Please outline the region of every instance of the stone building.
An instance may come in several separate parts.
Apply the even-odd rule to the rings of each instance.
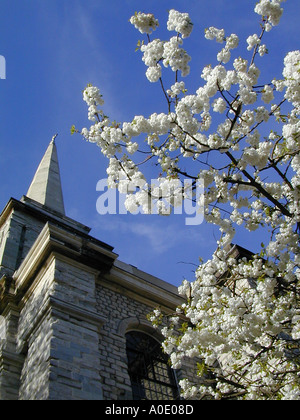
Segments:
[[[65,213],[56,145],[53,138],[39,166],[28,191],[20,200],[10,199],[0,216],[0,400],[71,400],[178,399],[178,378],[190,376],[192,369],[175,373],[169,366],[167,359],[161,350],[161,337],[147,320],[146,315],[159,305],[166,313],[170,313],[182,302],[175,287],[119,260],[112,247],[90,236],[90,229],[82,224],[67,217]]]

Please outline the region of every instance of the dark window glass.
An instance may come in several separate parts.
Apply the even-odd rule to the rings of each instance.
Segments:
[[[134,400],[172,400],[179,399],[179,391],[174,371],[171,368],[168,363],[168,356],[164,354],[161,348],[161,344],[147,334],[133,331],[126,334],[127,346],[128,368],[131,381]]]

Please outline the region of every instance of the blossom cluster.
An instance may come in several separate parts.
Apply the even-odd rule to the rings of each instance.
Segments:
[[[182,35],[182,38],[186,38],[190,36],[193,28],[193,24],[188,13],[181,13],[173,9],[169,12],[169,19],[167,25],[167,29],[170,31],[175,31],[181,35]]]
[[[249,35],[244,53],[233,55],[233,51],[241,46],[237,34],[226,35],[225,30],[212,27],[205,30],[205,38],[222,45],[214,63],[203,67],[200,83],[194,93],[187,90],[188,83],[180,79],[189,75],[191,58],[183,46],[186,38],[191,35],[193,26],[188,14],[170,10],[167,29],[178,33],[167,40],[151,39],[150,35],[159,24],[153,15],[137,13],[130,21],[141,33],[147,34],[147,40],[140,45],[143,61],[147,67],[146,75],[150,82],[160,81],[167,110],[147,116],[137,115],[131,121],[118,124],[106,117],[102,109],[105,104],[98,88],[88,86],[84,92],[84,99],[88,106],[88,117],[92,125],[81,132],[88,141],[97,144],[109,161],[107,172],[110,187],[128,192],[130,183],[144,186],[128,193],[125,207],[134,213],[140,206],[149,213],[149,201],[154,200],[161,214],[165,214],[164,189],[156,190],[147,183],[141,166],[151,160],[160,168],[159,185],[175,185],[168,193],[168,204],[175,209],[182,194],[175,186],[180,178],[186,176],[195,183],[202,177],[205,185],[204,209],[206,221],[219,227],[221,236],[212,259],[199,265],[194,283],[185,281],[179,290],[187,301],[179,308],[170,325],[162,330],[165,337],[164,348],[169,355],[174,368],[179,368],[186,357],[197,361],[200,383],[193,383],[186,379],[180,382],[184,397],[189,398],[208,396],[216,398],[300,399],[299,352],[300,328],[300,259],[299,242],[300,220],[300,51],[292,51],[284,58],[282,80],[266,77],[258,63],[268,50],[264,38],[272,27],[278,25],[283,12],[282,6],[283,0],[259,0],[254,11],[261,16],[261,33]],[[271,233],[268,242],[262,245],[261,253],[239,257],[233,243],[237,229],[253,232],[259,229]],[[189,325],[176,331],[182,315],[189,320]],[[167,86],[163,78],[163,67],[171,71]],[[163,318],[158,310],[151,318],[154,322]],[[205,382],[205,375],[214,378],[213,386]]]
[[[260,0],[260,1],[256,6],[254,11],[258,14],[267,19],[268,23],[267,30],[271,30],[271,25],[275,26],[279,24],[280,20],[281,17],[283,13],[283,9],[281,7],[281,3],[287,1],[285,0]]]
[[[169,14],[169,18],[167,26],[168,30],[177,32],[177,36],[172,37],[169,41],[163,41],[156,39],[147,43],[148,44],[143,43],[141,46],[141,50],[143,53],[143,61],[148,68],[146,72],[146,76],[150,82],[154,83],[161,79],[162,73],[162,68],[160,64],[161,62],[165,68],[170,67],[174,72],[181,71],[182,76],[186,76],[190,73],[189,61],[192,59],[182,47],[183,39],[189,37],[192,31],[193,27],[191,20],[188,14],[184,13],[180,13],[172,9]],[[137,21],[144,21],[144,14],[139,13],[129,21],[141,31],[147,32],[143,26],[138,26]]]
[[[140,12],[131,17],[130,22],[130,23],[134,25],[136,29],[137,29],[143,34],[150,34],[155,30],[156,30],[159,25],[159,23],[157,19],[156,20],[153,14],[148,14],[142,13]]]
[[[286,92],[285,96],[287,100],[293,104],[295,108],[295,112],[300,113],[300,87],[299,89],[300,81],[300,51],[294,51],[287,54],[284,61],[284,68],[283,75],[285,79]]]
[[[280,399],[300,399],[299,380],[295,368],[293,357],[287,358],[286,354],[289,344],[293,346],[291,337],[284,333],[284,325],[290,317],[295,320],[295,307],[297,299],[295,293],[281,294],[274,305],[274,296],[277,292],[278,284],[274,277],[277,267],[257,258],[250,262],[244,258],[238,265],[233,255],[234,247],[226,253],[219,251],[214,255],[212,260],[201,266],[197,272],[198,281],[192,284],[185,282],[180,289],[181,295],[192,298],[188,305],[184,304],[182,310],[196,328],[189,327],[185,333],[176,344],[176,350],[174,354],[174,342],[169,331],[162,330],[169,344],[165,347],[172,357],[174,367],[180,368],[185,357],[199,358],[206,367],[211,369],[219,380],[216,387],[196,386],[185,379],[183,385],[186,397],[194,398],[200,395],[211,394],[216,400],[232,393],[248,399],[276,398],[278,384],[281,380]],[[231,282],[235,277],[236,281],[221,288],[216,286],[222,278],[220,273],[231,271]],[[230,377],[230,384],[224,379]]]
[[[225,34],[225,30],[223,29],[218,29],[214,27],[211,27],[205,30],[205,38],[209,40],[216,40],[216,42],[221,43],[226,42],[225,47],[221,50],[217,56],[217,58],[219,62],[223,62],[225,64],[229,62],[231,58],[231,50],[235,49],[238,47],[239,43],[239,38],[236,34],[232,34],[228,37],[226,39]]]

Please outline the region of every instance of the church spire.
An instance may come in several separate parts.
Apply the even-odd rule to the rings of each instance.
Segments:
[[[56,146],[55,141],[57,134],[52,139],[40,164],[37,170],[27,193],[27,197],[63,215],[65,215],[65,211],[62,190],[59,166]]]

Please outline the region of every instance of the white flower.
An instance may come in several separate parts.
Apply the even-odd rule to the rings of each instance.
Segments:
[[[232,70],[228,71],[227,70],[226,76],[220,81],[221,83],[221,87],[225,90],[229,91],[233,85],[237,84],[238,82],[238,77],[236,71]]]
[[[253,48],[261,43],[261,41],[258,36],[259,35],[255,34],[253,35],[248,37],[247,41],[248,45],[248,51],[251,51]]]
[[[217,99],[216,99],[213,104],[213,110],[222,114],[227,108],[227,105],[225,101],[221,98]]]
[[[256,84],[257,84],[258,79],[260,75],[260,71],[258,67],[254,64],[251,64],[248,71],[249,80],[252,85],[252,86]]]
[[[274,95],[273,88],[271,86],[267,85],[264,88],[262,95],[262,100],[266,103],[268,104],[269,103],[274,99]]]
[[[92,86],[88,86],[84,91],[83,94],[83,98],[84,100],[89,106],[93,105],[97,105],[102,106],[104,103],[104,101],[101,94],[100,95],[100,90],[96,87]]]
[[[225,39],[225,30],[223,29],[218,29],[214,27],[211,27],[205,30],[205,38],[209,40],[214,40],[214,39],[219,43],[223,43]]]
[[[138,147],[138,143],[134,142],[136,143],[129,142],[126,147],[128,152],[131,154],[133,154],[137,151],[139,146]]]
[[[270,142],[262,142],[264,143],[260,143],[257,149],[252,147],[250,148],[245,149],[243,156],[243,161],[252,166],[254,166],[258,168],[258,169],[262,169],[266,166],[271,148],[272,148],[272,143]]]
[[[293,319],[294,326],[292,332],[292,336],[294,340],[300,340],[300,317],[298,316]]]
[[[284,60],[284,63],[285,67],[283,73],[284,77],[288,80],[293,79],[299,79],[300,61],[300,52],[298,49],[297,51],[293,51],[288,53]]]
[[[248,67],[248,61],[240,57],[237,59],[235,59],[233,65],[236,71],[241,72],[246,72]]]
[[[173,98],[174,98],[180,94],[180,93],[185,91],[185,83],[183,82],[176,82],[175,84],[171,86],[171,89],[167,91],[168,95]]]
[[[129,194],[131,195],[128,195],[125,201],[125,206],[128,211],[133,214],[137,212],[139,207],[139,206],[135,197],[136,196]]]
[[[282,133],[285,139],[286,139],[287,147],[291,150],[297,150],[299,146],[299,140],[300,124],[300,120],[298,123],[294,124],[287,124],[283,126]]]
[[[220,62],[226,63],[225,64],[229,62],[231,57],[231,54],[228,48],[224,48],[218,53],[217,58],[217,60]]]
[[[180,48],[183,42],[180,38],[176,37],[172,37],[169,42],[165,42],[164,44],[163,59],[163,63],[165,67],[171,67],[172,71],[177,72],[175,71],[180,70],[183,77],[187,76],[190,72],[190,68],[189,63],[191,58],[184,49]]]
[[[144,33],[151,34],[159,25],[159,23],[157,19],[156,20],[153,14],[147,14],[139,12],[132,16],[130,20],[130,23],[134,25],[136,29],[138,29],[143,35]]]
[[[90,121],[97,121],[97,119],[96,115],[100,112],[101,112],[100,107],[104,105],[104,101],[101,94],[100,95],[100,90],[96,87],[89,85],[83,92],[83,100],[86,102],[89,107],[88,112],[88,117]]]
[[[173,9],[169,12],[169,19],[167,25],[168,30],[171,31],[175,31],[181,34],[182,38],[186,38],[190,36],[191,32],[192,32],[193,26],[192,22],[188,13],[181,13]]]
[[[300,51],[299,50],[288,53],[284,60],[284,68],[283,75],[285,79],[285,84],[287,88],[285,97],[292,103],[299,106],[300,102]]]
[[[160,79],[162,74],[162,70],[160,65],[155,65],[157,66],[149,67],[147,70],[146,75],[148,79],[151,83],[155,83],[156,82]]]
[[[255,12],[263,17],[267,17],[270,23],[274,26],[278,25],[281,17],[283,13],[283,9],[280,7],[281,5],[282,0],[260,0],[260,1],[256,6],[254,10]]]
[[[249,89],[246,87],[242,87],[239,91],[240,98],[243,104],[244,103],[246,105],[254,104],[255,103],[257,98],[257,94],[253,91]]]
[[[143,60],[146,66],[156,66],[163,56],[163,52],[164,50],[163,45],[165,44],[161,41],[157,39],[154,40],[146,45],[142,45],[141,48],[142,53],[143,51],[143,56],[142,60]]]
[[[255,110],[256,114],[256,121],[260,123],[260,122],[265,121],[263,122],[268,122],[269,118],[270,117],[269,112],[265,107],[261,106],[262,107],[259,107]]]
[[[262,57],[269,52],[268,51],[268,50],[266,45],[264,44],[262,45],[260,45],[258,51],[260,56]]]
[[[230,36],[226,38],[226,48],[229,49],[234,49],[238,47],[239,43],[239,37],[235,34],[231,34]]]

